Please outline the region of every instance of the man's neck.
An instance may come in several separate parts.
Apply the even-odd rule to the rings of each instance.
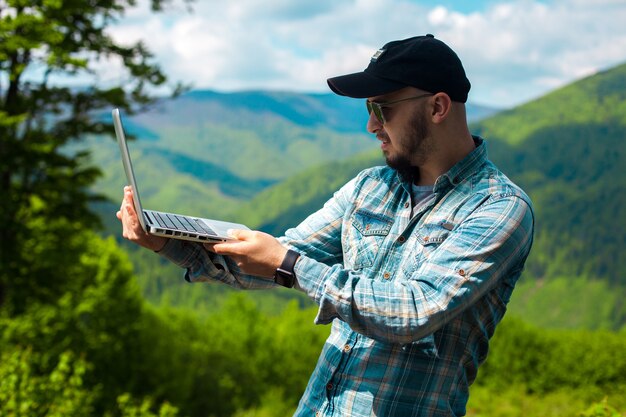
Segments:
[[[421,186],[434,185],[436,181],[439,177],[447,172],[455,165],[462,160],[476,148],[476,144],[468,130],[467,133],[452,140],[442,141],[437,151],[432,154],[425,163],[417,168],[418,175],[414,177],[414,185]]]

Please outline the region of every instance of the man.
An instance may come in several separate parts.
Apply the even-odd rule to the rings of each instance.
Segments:
[[[388,167],[368,168],[334,194],[324,207],[279,239],[254,231],[233,231],[235,242],[206,245],[157,238],[142,233],[133,210],[131,193],[128,188],[118,216],[123,222],[125,237],[158,252],[187,270],[187,281],[217,280],[239,288],[263,288],[280,284],[306,292],[320,307],[315,323],[332,325],[332,329],[296,413],[300,416],[464,416],[470,386],[487,354],[488,342],[501,319],[531,247],[534,222],[530,199],[488,160],[484,140],[469,133],[464,106],[470,87],[460,60],[448,46],[430,35],[390,42],[375,53],[365,71],[329,79],[328,84],[336,94],[365,99],[370,116],[366,128],[379,139]]]

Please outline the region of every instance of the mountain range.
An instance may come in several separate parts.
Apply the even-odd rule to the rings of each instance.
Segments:
[[[363,100],[350,99],[332,94],[309,94],[255,91],[234,93],[219,93],[212,91],[192,91],[173,100],[164,100],[149,111],[132,117],[122,117],[128,136],[137,138],[129,146],[145,204],[159,207],[164,210],[189,212],[210,217],[231,217],[240,204],[248,201],[260,192],[309,168],[328,162],[344,160],[361,152],[376,148],[377,140],[364,130],[368,115]],[[90,137],[86,143],[92,154],[94,163],[103,168],[104,175],[97,185],[97,190],[115,201],[119,198],[119,191],[125,182],[117,147],[108,137]],[[468,117],[478,118],[498,111],[484,106],[469,105]]]
[[[626,64],[578,81],[516,108],[502,111],[468,106],[468,114],[472,115],[471,132],[485,137],[491,159],[508,175],[528,192],[534,203],[537,221],[534,248],[510,305],[510,312],[542,326],[616,329],[626,325],[626,304],[621,296],[626,288],[626,277],[620,267],[626,259],[626,175]],[[143,200],[159,208],[239,221],[277,235],[321,206],[331,194],[363,168],[383,163],[374,139],[363,130],[367,116],[363,102],[336,96],[271,92],[252,92],[227,94],[205,91],[193,91],[175,100],[161,103],[156,110],[128,119],[127,128],[139,139],[130,145],[137,164]],[[117,202],[124,182],[117,152],[110,139],[99,137],[88,140],[96,162],[106,174],[97,187]]]

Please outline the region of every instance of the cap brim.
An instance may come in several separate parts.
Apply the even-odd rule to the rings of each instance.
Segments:
[[[339,95],[355,98],[364,98],[373,97],[386,94],[406,87],[406,85],[398,82],[388,80],[381,78],[375,77],[365,72],[360,72],[334,77],[327,80],[328,85],[333,92]]]

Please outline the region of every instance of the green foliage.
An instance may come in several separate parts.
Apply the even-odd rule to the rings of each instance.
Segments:
[[[32,350],[41,358],[42,372],[49,372],[65,352],[75,352],[93,366],[84,377],[90,386],[102,385],[107,388],[98,399],[108,403],[119,393],[130,390],[138,383],[131,375],[137,361],[137,321],[128,319],[141,316],[142,306],[138,289],[132,278],[130,265],[127,259],[119,250],[111,238],[105,241],[100,239],[92,232],[77,232],[72,238],[83,244],[80,255],[66,272],[67,285],[65,292],[59,295],[55,301],[49,300],[44,303],[33,299],[19,316],[4,315],[0,321],[1,339],[6,346],[22,346]],[[45,288],[45,283],[41,282],[41,286]]]
[[[115,409],[116,399],[129,393],[138,398],[146,398],[142,404],[149,404],[150,392],[143,393],[144,382],[140,370],[149,368],[142,357],[142,331],[146,316],[136,283],[132,278],[130,263],[111,237],[104,241],[92,232],[76,230],[65,248],[77,252],[72,264],[67,266],[64,285],[50,285],[56,290],[65,289],[54,299],[33,298],[19,315],[11,315],[4,309],[0,318],[0,354],[2,358],[0,369],[0,416],[23,416],[100,415],[109,411],[112,416],[125,415],[152,415],[144,412],[150,405],[135,406],[128,402],[122,402]],[[159,412],[170,417],[174,408],[163,405]],[[42,280],[39,284],[44,289],[47,284]]]
[[[625,415],[620,413],[616,409],[612,407],[607,403],[606,397],[602,402],[594,404],[588,409],[584,412],[580,414],[580,417],[621,417]]]
[[[235,294],[230,296],[221,310],[202,317],[190,310],[173,309],[162,309],[147,316],[142,327],[141,357],[145,367],[137,371],[143,375],[144,388],[158,399],[167,400],[178,407],[183,415],[198,416],[210,415],[229,416],[240,410],[249,409],[274,401],[279,397],[286,408],[294,408],[302,393],[328,332],[328,327],[314,328],[311,321],[315,311],[299,309],[295,304],[277,316],[264,315],[245,295]]]
[[[285,400],[284,396],[283,389],[279,388],[270,389],[261,397],[259,405],[245,410],[240,410],[233,414],[233,417],[292,417],[297,408],[290,402]]]
[[[41,374],[40,369],[44,361],[41,354],[34,352],[30,349],[24,350],[20,348],[2,353],[0,363],[0,417],[31,417],[44,416],[48,417],[83,416],[87,417],[92,415],[95,392],[85,387],[83,379],[88,367],[88,363],[69,352],[65,352],[60,355],[58,362],[49,373]]]
[[[471,387],[468,416],[510,417],[579,416],[582,411],[606,398],[610,399],[611,406],[626,411],[626,380],[625,376],[626,364],[626,332],[591,331],[585,330],[548,330],[536,327],[516,318],[507,317],[499,326],[491,342],[489,355],[486,362],[480,369],[476,383]],[[596,409],[597,405],[588,410]]]
[[[123,394],[117,398],[117,403],[119,410],[119,414],[115,413],[121,417],[178,417],[178,409],[175,407],[167,403],[161,405],[156,413],[152,413],[153,405],[151,399],[145,399],[140,402],[135,401],[129,394]],[[111,417],[111,414],[107,413],[104,417]]]
[[[481,368],[478,383],[487,385],[494,388],[512,384],[525,386],[530,393],[546,394],[566,387],[577,389],[592,387],[607,391],[626,392],[626,354],[626,332],[616,333],[605,331],[573,330],[545,330],[530,325],[518,319],[509,318],[501,323],[494,337],[487,361]]]
[[[81,416],[90,417],[95,415],[94,403],[101,394],[102,385],[90,386],[85,382],[85,376],[92,367],[89,363],[68,351],[61,354],[57,363],[50,373],[42,373],[41,369],[46,367],[43,356],[30,350],[17,349],[2,353],[0,365],[0,417],[54,417]],[[116,403],[117,407],[112,407],[110,411],[105,413],[105,417],[178,417],[177,408],[167,403],[162,404],[154,414],[154,403],[148,398],[138,401],[126,392],[118,397]]]
[[[626,307],[622,301],[624,292],[603,280],[591,279],[581,276],[562,276],[556,273],[549,273],[550,279],[532,279],[528,276],[523,276],[517,285],[509,305],[509,310],[522,317],[528,322],[544,328],[558,327],[573,329],[602,329],[607,330],[619,328],[619,323],[626,323]],[[552,261],[556,263],[562,259],[566,263],[568,254],[564,248]]]
[[[623,274],[616,259],[625,257],[626,233],[616,232],[615,225],[626,224],[626,212],[622,209],[626,180],[623,176],[623,167],[626,160],[626,144],[623,139],[626,134],[626,124],[590,124],[561,126],[537,132],[526,140],[522,146],[511,147],[501,142],[490,142],[490,152],[495,162],[502,167],[530,193],[536,207],[537,229],[535,246],[529,262],[529,269],[535,278],[548,278],[567,275],[606,280],[613,286],[626,284]],[[625,316],[618,316],[616,322],[623,320]]]
[[[605,394],[590,386],[578,389],[573,389],[567,387],[543,394],[529,393],[523,385],[508,384],[497,388],[480,386],[472,386],[467,411],[467,417],[544,417],[548,416],[561,417],[584,417],[597,414],[587,414],[599,412],[598,417],[624,417],[625,413],[609,414],[611,412],[616,413],[614,406],[626,411],[626,406],[622,392],[615,392],[608,401]]]
[[[0,305],[14,314],[19,314],[27,302],[21,287],[28,289],[31,274],[25,269],[34,259],[27,259],[30,244],[39,237],[40,223],[57,221],[52,239],[62,239],[73,231],[74,225],[94,225],[98,219],[88,210],[87,203],[97,198],[88,191],[100,171],[87,165],[85,152],[67,152],[67,145],[87,134],[98,134],[110,130],[111,126],[94,117],[95,112],[115,106],[134,111],[152,102],[153,98],[146,92],[148,87],[163,85],[166,80],[158,67],[151,62],[151,55],[140,42],[126,47],[115,43],[105,29],[128,8],[136,3],[132,0],[101,0],[89,2],[36,0],[32,1],[11,0],[3,2],[0,21],[0,78],[8,84],[1,90],[0,109],[0,214]],[[120,59],[126,72],[124,87],[98,87],[97,82],[80,89],[72,89],[53,84],[50,77],[60,75],[88,75],[92,73],[95,59],[105,58]],[[55,267],[45,273],[56,282]],[[65,230],[58,229],[64,219],[69,228]],[[153,4],[158,10],[164,1],[157,0]],[[59,292],[50,284],[49,291]]]

